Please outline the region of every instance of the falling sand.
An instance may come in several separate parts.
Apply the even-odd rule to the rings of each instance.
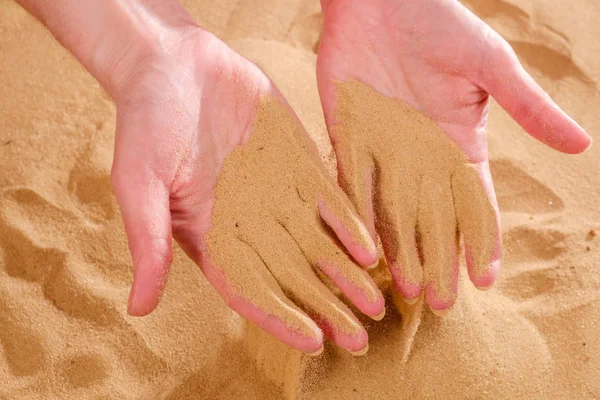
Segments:
[[[131,278],[130,258],[119,212],[109,187],[115,120],[115,106],[92,78],[46,31],[11,0],[0,0],[0,70],[4,79],[0,89],[0,337],[0,399],[287,399],[291,398],[330,399],[509,398],[513,399],[600,398],[600,297],[600,246],[591,231],[600,229],[600,185],[598,145],[579,157],[558,154],[527,137],[494,102],[490,106],[489,136],[492,171],[502,217],[503,267],[495,287],[481,293],[459,273],[459,296],[455,307],[443,318],[437,317],[419,302],[413,305],[389,299],[386,317],[379,323],[356,314],[367,326],[371,348],[364,357],[355,357],[328,344],[322,356],[309,358],[280,344],[230,311],[197,268],[181,251],[175,251],[174,264],[162,303],[149,317],[133,318],[125,314]],[[560,0],[468,0],[464,3],[510,41],[528,70],[557,101],[594,136],[600,129],[598,117],[600,64],[595,38],[600,35],[600,26],[593,23],[600,10],[595,0],[570,3]],[[315,81],[315,57],[321,18],[318,0],[277,0],[221,1],[190,0],[182,2],[198,21],[266,71],[287,98],[316,144],[330,174],[335,175],[335,162],[324,124]],[[371,273],[384,289],[392,286],[384,264]]]

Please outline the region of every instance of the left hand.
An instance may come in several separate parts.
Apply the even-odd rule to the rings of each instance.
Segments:
[[[354,202],[374,237],[376,229],[381,237],[386,257],[396,286],[406,300],[415,300],[425,290],[427,301],[434,312],[450,309],[456,298],[457,261],[456,252],[456,230],[445,230],[436,225],[439,218],[450,218],[464,236],[466,260],[470,278],[477,287],[485,289],[492,285],[499,269],[501,246],[498,209],[489,168],[486,132],[489,94],[531,135],[554,149],[566,153],[579,153],[590,147],[591,139],[580,126],[562,111],[523,68],[509,44],[456,0],[353,0],[351,7],[345,0],[323,0],[324,25],[318,57],[317,74],[321,99],[331,139],[339,161],[340,184]],[[472,199],[460,205],[461,195],[455,191],[456,173],[441,174],[439,161],[419,137],[412,144],[404,146],[406,154],[388,157],[383,154],[394,142],[407,140],[402,132],[389,132],[371,139],[366,131],[358,135],[347,135],[335,119],[341,92],[336,92],[335,82],[358,81],[390,99],[402,101],[432,120],[465,156],[465,163],[474,174],[462,185],[478,184],[485,199]],[[374,210],[371,190],[379,190],[361,182],[383,182],[387,185],[401,185],[407,168],[418,168],[406,161],[419,152],[428,160],[419,181],[423,187],[404,182],[408,190],[417,190],[410,197],[423,204],[423,192],[436,204],[429,218],[407,221],[405,208],[421,206],[405,204],[404,199],[383,199]],[[485,203],[493,223],[482,223],[486,216],[472,213],[469,219],[459,220],[460,208],[470,207],[470,202]],[[434,232],[435,240],[421,243],[423,248],[417,249],[415,237],[418,229]],[[444,202],[455,202],[456,215],[443,215]],[[483,244],[484,238],[494,236],[492,248]],[[376,120],[390,119],[388,115],[380,115]],[[386,224],[386,235],[382,234],[381,224]],[[385,198],[387,186],[380,188]],[[360,102],[361,106],[368,107],[368,102]]]
[[[164,288],[172,258],[172,236],[201,269],[211,284],[233,310],[293,348],[312,354],[322,352],[324,336],[351,353],[362,354],[368,347],[368,334],[350,309],[318,278],[317,269],[324,273],[359,310],[376,319],[381,319],[385,311],[384,298],[368,274],[356,264],[368,267],[377,261],[376,247],[344,194],[328,177],[318,158],[316,150],[291,108],[266,74],[207,31],[192,26],[180,33],[181,37],[168,52],[158,51],[151,54],[129,76],[116,97],[117,125],[112,181],[124,221],[134,268],[134,278],[128,313],[139,316],[146,315],[156,307]],[[264,124],[277,124],[276,134],[265,134]]]

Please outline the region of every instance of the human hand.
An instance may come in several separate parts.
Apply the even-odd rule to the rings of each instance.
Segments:
[[[368,343],[367,333],[352,313],[318,278],[316,269],[328,276],[360,311],[376,319],[384,316],[384,299],[370,276],[351,259],[366,267],[377,261],[375,244],[355,213],[352,205],[342,191],[330,181],[316,153],[316,148],[279,92],[263,72],[212,35],[199,29],[187,32],[167,54],[149,57],[129,74],[117,96],[117,128],[112,181],[125,224],[134,266],[134,280],[128,312],[133,315],[145,315],[156,307],[164,287],[172,257],[171,235],[201,268],[207,278],[231,308],[290,346],[308,353],[318,353],[323,347],[323,334],[338,345],[352,352],[365,351]]]
[[[481,289],[491,287],[500,267],[501,244],[498,209],[489,168],[486,133],[489,94],[533,137],[562,152],[579,154],[590,146],[591,138],[553,102],[525,71],[507,42],[458,2],[453,0],[353,0],[352,5],[340,0],[322,0],[324,19],[317,69],[320,95],[331,139],[338,158],[340,182],[373,235],[379,233],[395,285],[406,300],[415,300],[423,291],[432,310],[439,312],[449,309],[456,299],[458,268],[457,228],[463,236],[467,268],[472,282]]]

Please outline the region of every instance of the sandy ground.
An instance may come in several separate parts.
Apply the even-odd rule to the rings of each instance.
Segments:
[[[228,309],[204,279],[199,269],[178,250],[164,300],[156,312],[142,320],[125,315],[131,275],[125,235],[109,181],[116,108],[99,86],[49,34],[11,0],[0,0],[0,268],[0,399],[273,399],[299,397],[314,399],[485,398],[600,398],[600,288],[599,259],[600,199],[599,146],[577,157],[558,154],[531,139],[493,103],[490,120],[491,163],[502,215],[504,239],[504,267],[495,289],[482,294],[463,282],[459,303],[444,320],[413,308],[403,320],[391,307],[383,323],[369,325],[371,351],[363,358],[354,358],[330,348],[318,359],[308,359],[249,329]],[[600,3],[594,0],[468,0],[464,3],[509,40],[528,69],[560,104],[597,139],[600,72]],[[320,21],[318,0],[256,0],[247,2],[190,0],[183,2],[198,21],[266,70],[286,95],[317,142],[328,166],[334,165],[317,96],[314,68]]]

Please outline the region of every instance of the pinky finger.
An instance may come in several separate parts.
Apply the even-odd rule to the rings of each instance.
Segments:
[[[227,303],[229,307],[245,318],[290,347],[312,355],[319,355],[323,349],[323,333],[314,322],[286,297],[274,278],[260,258],[249,245],[238,241],[227,244],[227,248],[218,252],[222,257],[219,261],[227,270],[221,269],[214,265],[209,257],[205,257],[202,264],[205,276]]]

